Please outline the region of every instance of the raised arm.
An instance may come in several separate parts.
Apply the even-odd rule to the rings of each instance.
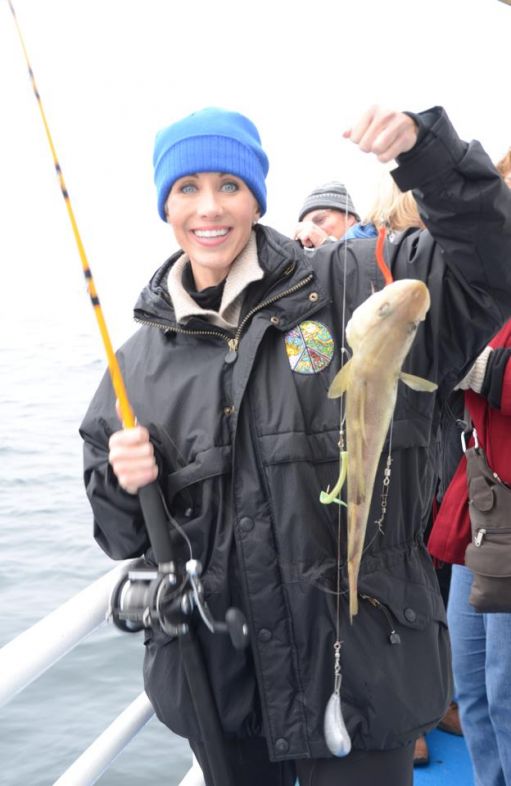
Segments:
[[[511,192],[505,185],[487,154],[478,141],[465,142],[460,139],[442,107],[435,107],[419,114],[391,112],[373,107],[344,135],[365,151],[375,153],[383,162],[395,158],[398,165],[391,173],[401,191],[412,190],[428,231],[417,237],[414,244],[395,253],[393,259],[395,277],[417,277],[427,281],[432,298],[432,307],[428,319],[433,326],[437,347],[435,364],[444,392],[456,385],[468,371],[477,356],[511,313]]]

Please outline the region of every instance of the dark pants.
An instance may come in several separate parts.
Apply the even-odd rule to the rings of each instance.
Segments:
[[[413,786],[413,759],[414,745],[409,745],[405,748],[383,751],[368,751],[354,750],[345,758],[302,760],[296,762],[297,772],[300,786]]]
[[[274,763],[269,761],[265,739],[257,738],[226,741],[226,748],[235,784],[242,786],[294,786],[297,775],[301,786],[376,786],[413,786],[413,745],[394,750],[384,751],[353,751],[346,758],[302,760]],[[192,749],[203,771],[207,786],[213,786],[205,757],[202,743],[190,741]]]
[[[266,740],[258,737],[248,739],[225,739],[225,746],[235,786],[294,786],[296,778],[294,762],[290,761],[275,763],[269,761]],[[188,741],[203,771],[206,786],[225,786],[222,784],[213,784],[207,763],[203,743],[192,740]]]

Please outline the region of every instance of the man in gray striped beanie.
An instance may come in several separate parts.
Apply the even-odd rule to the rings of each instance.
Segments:
[[[311,248],[317,247],[330,240],[339,240],[351,226],[360,220],[350,195],[344,184],[338,181],[330,181],[315,189],[307,196],[299,214],[299,222],[295,230],[294,237],[305,247]]]

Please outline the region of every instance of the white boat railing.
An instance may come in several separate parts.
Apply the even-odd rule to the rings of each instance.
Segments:
[[[0,651],[0,706],[4,705],[69,652],[93,631],[107,621],[111,593],[121,577],[127,573],[133,562],[129,560],[120,564],[38,622],[6,644]],[[142,692],[107,728],[52,786],[92,786],[110,765],[116,757],[147,723],[152,718],[154,711],[146,694]],[[191,768],[178,786],[205,786],[202,771],[194,758]]]
[[[77,786],[77,784],[93,784],[110,765],[114,759],[153,716],[154,711],[146,693],[142,692],[112,723],[62,775],[54,782],[54,786]]]

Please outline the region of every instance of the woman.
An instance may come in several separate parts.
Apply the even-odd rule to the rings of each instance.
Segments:
[[[506,786],[511,780],[511,613],[478,613],[469,603],[473,574],[464,564],[465,550],[471,539],[465,458],[463,457],[446,493],[433,528],[428,550],[439,560],[453,563],[448,609],[448,616],[453,648],[453,668],[463,730],[474,768],[475,783],[487,786]],[[491,340],[488,350],[483,351],[464,381],[465,403],[477,432],[478,440],[492,468],[506,484],[511,484],[509,449],[511,434],[511,321]]]
[[[466,468],[466,461],[463,456],[445,494],[434,524],[428,547],[433,556],[446,563],[453,563],[448,609],[449,626],[452,642],[454,679],[458,696],[462,726],[473,765],[476,785],[503,786],[511,783],[511,613],[479,613],[469,603],[473,574],[464,564],[465,550],[471,539]],[[511,430],[511,322],[507,322],[483,351],[458,387],[465,391],[465,404],[477,433],[478,440],[491,467],[506,484],[511,484],[510,448]],[[496,166],[504,181],[511,176],[511,150]]]
[[[337,556],[338,509],[318,503],[320,491],[335,482],[339,468],[339,407],[325,395],[342,359],[343,320],[382,283],[375,263],[359,263],[356,244],[332,244],[318,250],[324,264],[313,266],[296,243],[257,222],[265,212],[267,160],[255,125],[239,114],[212,107],[182,119],[157,134],[153,161],[159,213],[171,226],[182,250],[165,262],[142,293],[134,313],[143,326],[118,353],[132,404],[142,427],[120,431],[110,381],[105,377],[81,426],[85,444],[85,482],[94,513],[95,538],[114,560],[147,553],[149,543],[136,492],[157,477],[168,505],[203,566],[206,601],[215,620],[224,618],[228,606],[240,606],[247,618],[251,647],[236,652],[225,635],[213,635],[202,625],[196,627],[237,784],[294,784],[295,773],[308,786],[336,784],[407,786],[412,782],[413,739],[441,719],[450,695],[450,652],[442,600],[420,533],[430,508],[434,475],[431,439],[442,398],[465,373],[502,316],[511,311],[510,276],[511,228],[504,222],[511,198],[480,145],[461,142],[440,107],[415,116],[372,107],[346,135],[364,151],[376,153],[382,162],[399,156],[395,178],[402,190],[414,187],[431,232],[416,232],[392,246],[388,261],[396,278],[413,277],[426,280],[433,298],[430,312],[419,328],[405,368],[439,383],[438,397],[400,389],[392,437],[392,471],[384,527],[372,523],[382,515],[379,493],[375,492],[359,579],[360,610],[352,625],[347,621],[345,539]],[[203,768],[208,785],[212,784],[175,637],[151,628],[146,632],[145,685],[158,717],[177,733],[187,737]],[[337,622],[340,626],[343,712],[354,750],[344,758],[333,758],[324,740],[323,717],[332,689]],[[178,565],[189,559],[183,538],[173,532]],[[339,621],[335,602],[338,570],[342,581]],[[383,488],[384,456],[374,489]],[[482,188],[488,209],[479,210]]]

